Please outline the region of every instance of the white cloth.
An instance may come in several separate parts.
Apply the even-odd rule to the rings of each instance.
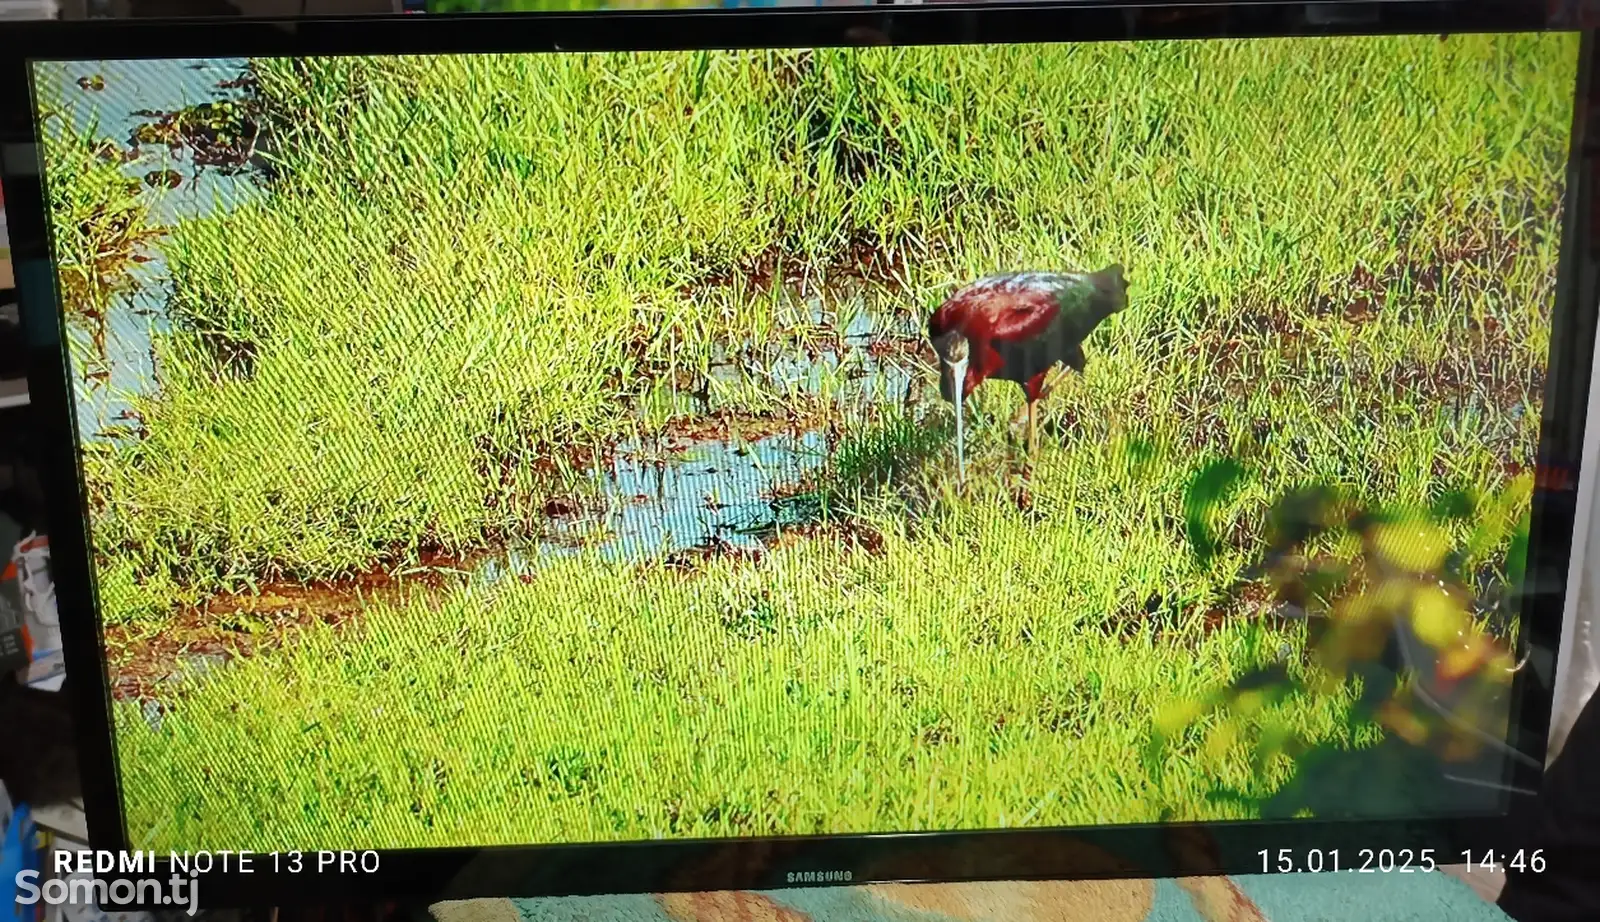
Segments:
[[[1559,751],[1582,708],[1600,684],[1600,375],[1592,371],[1576,510],[1561,643],[1557,661],[1555,698],[1547,757],[1552,760]],[[1600,370],[1600,341],[1596,342],[1593,370]]]

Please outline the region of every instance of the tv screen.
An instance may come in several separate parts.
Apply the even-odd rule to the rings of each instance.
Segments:
[[[1499,814],[1544,750],[1522,688],[1530,642],[1517,594],[1529,562],[1539,452],[1557,295],[1580,39],[1572,32],[709,50],[51,58],[29,64],[88,551],[113,753],[116,819],[127,847],[159,851],[404,850],[1051,830],[1248,821],[1440,821]]]

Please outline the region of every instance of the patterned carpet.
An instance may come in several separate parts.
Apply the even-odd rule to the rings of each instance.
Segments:
[[[1445,872],[1380,875],[1341,874],[1252,876],[1147,880],[848,886],[833,888],[531,899],[476,900],[437,904],[432,911],[438,922],[1352,922],[1506,922],[1507,918],[1476,888],[1455,874]]]

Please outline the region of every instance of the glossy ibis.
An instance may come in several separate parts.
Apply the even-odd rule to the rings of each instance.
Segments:
[[[964,402],[978,385],[990,378],[1014,381],[1023,388],[1027,401],[1026,439],[1030,455],[1037,450],[1036,419],[1038,402],[1050,391],[1050,374],[1058,364],[1082,373],[1086,363],[1081,344],[1105,318],[1126,307],[1128,284],[1120,264],[1090,273],[1046,272],[1017,272],[983,278],[954,292],[931,316],[927,331],[941,362],[940,393],[955,406],[958,465],[964,478]]]

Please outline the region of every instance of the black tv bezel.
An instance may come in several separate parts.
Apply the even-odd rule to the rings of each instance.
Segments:
[[[902,7],[236,20],[145,20],[8,26],[0,57],[3,177],[13,260],[28,335],[31,402],[44,440],[51,543],[91,843],[97,850],[128,848],[104,656],[63,319],[55,289],[29,67],[34,61],[269,56],[728,49],[1539,31],[1578,31],[1582,24],[1549,19],[1539,3],[1394,0],[1338,3],[972,4]],[[1062,829],[1029,829],[380,851],[377,874],[275,873],[268,858],[257,857],[253,874],[214,873],[203,876],[203,906],[384,899],[428,901],[474,897],[752,889],[849,883],[1174,876],[1273,872],[1281,849],[1303,864],[1314,852],[1356,867],[1364,850],[1458,864],[1465,853],[1503,855],[1513,836],[1506,815],[1382,820],[1190,823]],[[1581,45],[1558,282],[1543,410],[1521,641],[1529,663],[1515,685],[1511,744],[1542,765],[1549,731],[1596,325],[1597,240],[1590,203],[1600,158],[1585,126],[1599,87],[1591,65],[1593,34],[1585,31]],[[1515,764],[1507,783],[1526,792],[1537,789],[1541,771]],[[1507,811],[1521,810],[1532,796],[1512,795]]]

